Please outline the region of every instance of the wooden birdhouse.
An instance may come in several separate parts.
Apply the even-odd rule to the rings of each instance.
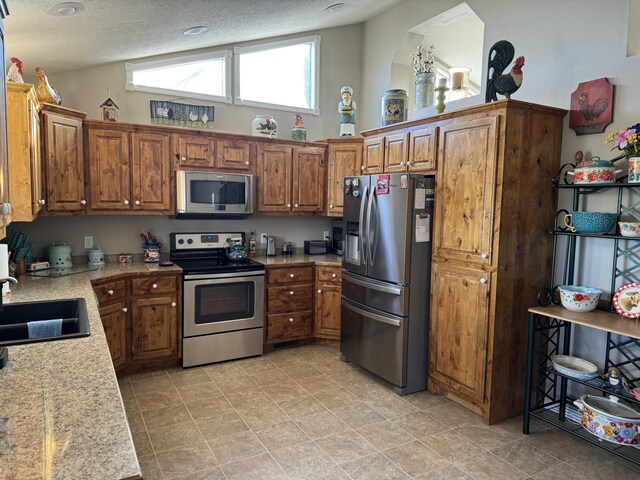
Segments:
[[[118,112],[119,108],[110,97],[104,101],[100,107],[102,110],[102,119],[106,121],[112,121],[116,122],[118,119]]]

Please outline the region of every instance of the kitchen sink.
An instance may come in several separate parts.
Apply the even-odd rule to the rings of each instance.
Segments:
[[[89,322],[85,299],[81,298],[4,304],[0,313],[0,347],[32,343],[90,336]],[[41,336],[36,338],[30,338],[28,323],[31,322],[62,319],[60,335]],[[44,334],[48,333],[45,328]]]

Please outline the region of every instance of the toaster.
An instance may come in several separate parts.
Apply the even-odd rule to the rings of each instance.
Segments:
[[[323,240],[304,240],[304,253],[308,255],[312,255],[325,254],[327,253],[327,242]]]

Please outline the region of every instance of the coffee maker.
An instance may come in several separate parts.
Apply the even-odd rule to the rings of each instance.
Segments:
[[[273,236],[267,236],[267,250],[266,255],[269,256],[276,256],[275,237]]]

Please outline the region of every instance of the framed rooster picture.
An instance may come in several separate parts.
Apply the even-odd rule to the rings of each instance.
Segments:
[[[587,82],[580,83],[577,88],[571,95],[571,102],[569,124],[569,128],[573,129],[577,135],[584,135],[604,132],[605,128],[613,121],[613,99],[614,87],[605,77]]]

